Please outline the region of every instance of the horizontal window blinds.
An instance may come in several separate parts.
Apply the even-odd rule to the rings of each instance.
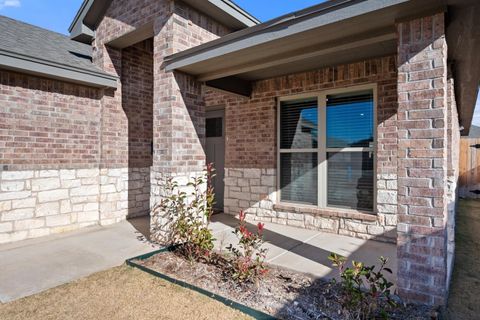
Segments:
[[[281,128],[280,133],[280,147],[283,149],[295,149],[318,148],[318,114],[317,99],[311,100],[299,100],[286,102],[282,102],[281,106],[280,115]]]

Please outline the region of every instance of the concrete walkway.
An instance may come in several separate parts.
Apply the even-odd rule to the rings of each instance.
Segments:
[[[120,265],[127,259],[159,248],[147,242],[142,234],[148,234],[148,219],[141,218],[123,222],[109,227],[97,227],[60,236],[48,237],[0,246],[0,302],[6,302],[36,293],[86,276],[96,272]],[[316,276],[329,278],[336,276],[336,271],[332,270],[328,255],[333,252],[364,262],[368,265],[378,264],[377,258],[381,256],[390,257],[389,266],[396,272],[396,249],[394,245],[373,241],[368,241],[315,231],[267,223],[265,227],[266,248],[268,248],[268,261],[273,264]],[[211,224],[217,243],[217,248],[224,248],[231,243],[237,244],[236,236],[232,232],[237,222],[233,217],[221,214],[215,216]],[[393,275],[390,280],[395,280]]]
[[[142,219],[136,219],[105,227],[95,227],[76,232],[30,240],[0,246],[0,302],[6,302],[37,293],[42,291],[89,275],[93,273],[121,265],[128,258],[152,251],[158,248],[147,242],[140,231],[148,230],[148,220]]]

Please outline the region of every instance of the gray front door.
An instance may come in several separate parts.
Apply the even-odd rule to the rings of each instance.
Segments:
[[[216,173],[213,183],[215,194],[215,200],[216,202],[215,209],[223,211],[224,205],[224,171],[225,157],[224,110],[216,110],[214,111],[207,111],[206,118],[206,155],[207,163],[213,163]]]

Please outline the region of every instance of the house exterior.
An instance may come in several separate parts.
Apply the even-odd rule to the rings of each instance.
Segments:
[[[474,20],[480,12],[477,0],[405,0],[331,1],[263,23],[228,0],[140,0],[84,1],[70,28],[70,38],[0,16],[0,140],[1,166],[0,191],[0,244],[77,229],[96,224],[107,225],[135,216],[148,215],[162,196],[162,182],[172,176],[185,187],[189,179],[204,172],[206,162],[214,162],[218,173],[215,183],[218,205],[227,214],[236,215],[243,209],[250,220],[284,224],[397,244],[398,265],[397,284],[401,296],[410,301],[439,305],[446,303],[454,250],[454,225],[460,134],[468,134],[480,78],[479,29]],[[167,219],[158,212],[152,215],[153,236],[162,241],[162,227]]]

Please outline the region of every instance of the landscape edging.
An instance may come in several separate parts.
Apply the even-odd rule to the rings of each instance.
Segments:
[[[155,251],[131,258],[126,260],[126,265],[136,268],[167,281],[185,288],[192,290],[216,300],[227,306],[240,311],[258,320],[276,320],[277,318],[258,310],[249,307],[232,300],[216,294],[209,291],[183,281],[174,278],[134,262],[134,260],[145,260],[157,254],[160,254],[168,251],[172,251],[176,246],[170,246]]]

